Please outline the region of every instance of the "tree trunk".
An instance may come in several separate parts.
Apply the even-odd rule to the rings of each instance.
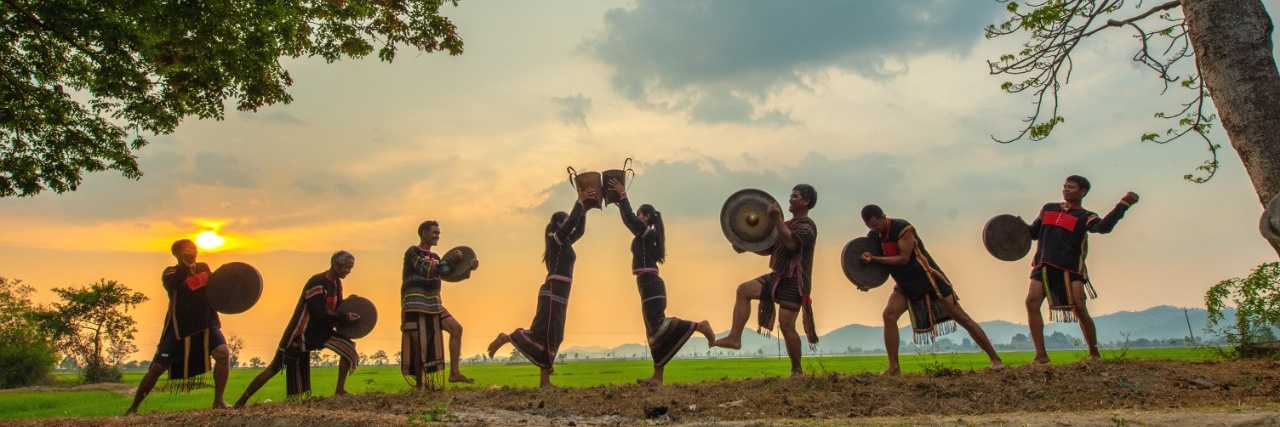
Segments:
[[[1228,139],[1241,158],[1261,203],[1265,205],[1280,192],[1280,78],[1273,54],[1272,34],[1273,24],[1261,0],[1182,0],[1182,5],[1196,59]],[[1270,243],[1280,256],[1280,244]]]

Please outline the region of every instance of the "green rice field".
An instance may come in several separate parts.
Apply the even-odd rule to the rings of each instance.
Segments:
[[[50,386],[42,391],[14,390],[0,392],[0,419],[76,416],[96,417],[120,415],[131,404],[132,396],[118,391],[103,390],[77,391]],[[780,376],[788,374],[789,364],[786,358],[720,358],[716,359],[675,359],[666,366],[666,383],[684,383]],[[558,365],[551,380],[561,387],[585,387],[628,384],[651,374],[652,364],[647,360],[591,360],[570,362]],[[463,364],[462,372],[475,380],[475,384],[463,385],[450,384],[450,387],[535,387],[538,381],[538,370],[530,364],[485,364]],[[806,356],[803,361],[806,375],[878,373],[888,364],[883,355],[827,356]],[[903,372],[910,373],[943,368],[965,370],[979,370],[989,365],[984,354],[978,353],[904,353],[901,358]],[[396,366],[363,366],[348,377],[347,390],[352,393],[382,392],[393,393],[410,389]],[[184,394],[155,391],[142,403],[140,414],[205,408],[211,406],[213,393],[212,386]],[[1217,357],[1211,349],[1185,348],[1103,350],[1104,359],[1206,360]],[[312,369],[313,396],[328,396],[333,394],[337,373],[337,367],[317,367]],[[255,369],[234,369],[228,381],[226,400],[232,404],[259,371]],[[285,396],[282,374],[271,379],[250,402],[283,401]],[[1087,354],[1082,351],[1049,352],[1055,364],[1070,363],[1081,360]],[[1006,365],[1018,366],[1027,364],[1034,354],[1030,352],[1002,353]],[[124,379],[127,384],[136,386],[143,372],[129,372]],[[57,379],[61,384],[75,380],[72,374],[63,374]]]

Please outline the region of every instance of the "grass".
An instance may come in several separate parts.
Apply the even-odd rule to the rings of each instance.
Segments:
[[[110,391],[54,391],[23,392],[0,392],[0,419],[39,418],[66,416],[113,416],[121,414],[131,403],[133,397]],[[752,358],[748,359],[675,359],[666,366],[666,383],[681,383],[783,376],[789,372],[789,361],[784,358]],[[584,387],[629,384],[652,373],[652,363],[647,360],[592,360],[557,364],[552,380],[562,387]],[[476,380],[476,384],[449,387],[534,387],[538,382],[538,371],[533,365],[465,364],[462,372]],[[804,371],[810,375],[876,373],[887,366],[884,355],[829,356],[806,356],[803,360]],[[901,369],[908,373],[935,370],[940,366],[963,371],[983,369],[989,364],[984,354],[978,353],[908,353],[901,356]],[[353,393],[380,392],[396,393],[410,388],[400,375],[398,366],[363,366],[347,378],[347,390]],[[154,391],[142,404],[140,413],[167,412],[207,408],[212,404],[213,388],[208,386],[185,395]],[[1215,358],[1211,351],[1192,348],[1103,350],[1104,360],[1203,360]],[[313,396],[328,396],[333,394],[337,373],[337,367],[317,367],[312,369]],[[259,371],[254,369],[231,370],[225,398],[233,403]],[[281,373],[267,383],[250,402],[281,401],[286,397]],[[1001,355],[1008,366],[1026,365],[1033,357],[1032,352],[1008,352]],[[1077,362],[1086,356],[1083,351],[1049,352],[1056,364]],[[135,386],[143,375],[140,371],[125,374],[124,382]],[[72,375],[63,375],[58,382],[63,383]]]

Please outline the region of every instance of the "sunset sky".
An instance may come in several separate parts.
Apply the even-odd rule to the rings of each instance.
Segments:
[[[1166,145],[1137,142],[1143,132],[1162,132],[1170,124],[1153,118],[1154,112],[1174,110],[1185,94],[1172,89],[1166,96],[1153,72],[1129,60],[1137,46],[1129,30],[1114,30],[1085,42],[1076,53],[1074,77],[1062,93],[1065,122],[1048,141],[998,144],[990,136],[1013,136],[1032,106],[1030,97],[1004,94],[998,86],[1009,78],[989,75],[985,61],[1017,49],[1021,39],[985,40],[982,28],[1005,17],[1002,3],[968,0],[830,1],[464,1],[442,10],[456,23],[467,45],[461,57],[403,52],[392,65],[372,59],[326,64],[320,59],[288,60],[294,101],[252,113],[229,112],[224,121],[190,120],[137,153],[145,176],[136,182],[112,173],[92,174],[75,193],[0,199],[0,275],[34,285],[43,304],[56,298],[49,289],[113,279],[152,297],[133,314],[139,325],[137,360],[152,357],[167,300],[159,281],[172,241],[213,230],[226,239],[222,248],[200,254],[213,267],[236,260],[255,265],[265,278],[264,297],[247,313],[223,316],[223,331],[247,342],[242,359],[271,356],[306,279],[327,267],[328,255],[341,248],[355,253],[357,266],[345,282],[347,293],[368,296],[379,308],[381,321],[370,336],[357,342],[360,352],[397,351],[400,262],[421,220],[442,222],[441,249],[464,244],[475,248],[482,265],[466,282],[444,284],[444,304],[465,325],[464,356],[478,354],[496,333],[528,326],[545,271],[539,262],[543,227],[552,212],[569,209],[575,196],[564,167],[585,171],[617,168],[630,156],[637,173],[629,192],[634,203],[653,203],[667,218],[668,263],[661,267],[669,292],[668,314],[728,328],[736,284],[768,271],[765,258],[733,252],[720,230],[717,216],[726,197],[740,188],[760,188],[784,200],[794,183],[811,183],[820,195],[812,215],[819,228],[813,291],[820,334],[851,323],[877,325],[891,285],[861,294],[842,276],[838,256],[847,240],[867,234],[857,210],[871,202],[914,224],[975,319],[1024,322],[1029,261],[999,262],[982,249],[980,231],[987,218],[1006,212],[1033,219],[1042,203],[1060,200],[1063,177],[1081,173],[1094,183],[1084,206],[1104,214],[1130,189],[1142,197],[1112,234],[1091,237],[1089,269],[1101,298],[1089,303],[1095,315],[1165,305],[1202,308],[1205,289],[1276,257],[1256,231],[1261,207],[1239,159],[1218,126],[1211,135],[1224,146],[1221,172],[1206,185],[1181,179],[1208,156],[1204,143],[1189,139]],[[642,342],[644,331],[628,250],[630,238],[612,206],[588,213],[587,234],[576,246],[578,258],[564,347]],[[1266,0],[1269,10],[1280,10],[1280,0]]]

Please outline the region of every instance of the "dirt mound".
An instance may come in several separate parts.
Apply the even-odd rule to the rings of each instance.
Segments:
[[[1274,360],[1237,362],[1093,361],[1050,367],[1022,367],[996,371],[932,370],[925,374],[884,377],[868,374],[825,374],[796,379],[771,378],[672,385],[663,387],[611,386],[571,389],[470,389],[433,393],[375,393],[283,403],[262,404],[242,411],[199,411],[150,415],[135,419],[113,418],[91,419],[97,425],[280,426],[413,425],[550,425],[567,426],[657,424],[757,425],[762,422],[772,424],[835,425],[859,424],[996,425],[1010,423],[1032,425],[1206,425],[1280,425],[1280,373]],[[84,418],[19,422],[31,425],[86,425]]]

